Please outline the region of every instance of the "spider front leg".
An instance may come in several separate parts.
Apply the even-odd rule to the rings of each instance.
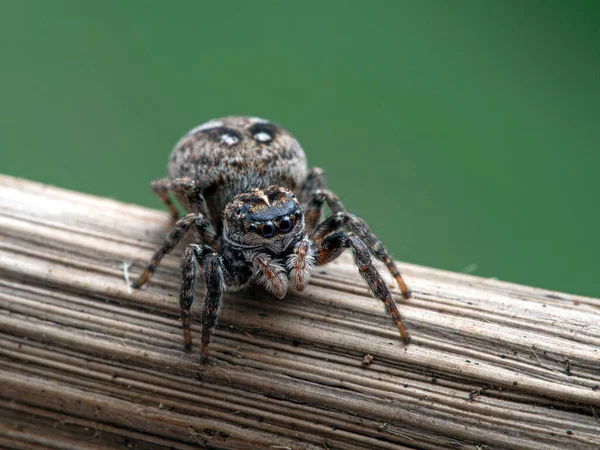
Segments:
[[[213,330],[217,324],[222,301],[222,297],[226,287],[226,280],[224,274],[224,268],[219,254],[209,247],[192,244],[187,247],[182,258],[182,281],[180,291],[180,305],[185,348],[189,350],[192,344],[190,325],[191,321],[190,309],[194,301],[195,291],[199,264],[203,267],[205,279],[206,291],[202,313],[201,362],[205,363],[208,359],[208,346]]]
[[[410,343],[410,336],[406,330],[401,315],[395,302],[385,282],[377,270],[372,263],[368,248],[365,244],[358,236],[345,232],[336,232],[327,236],[318,247],[316,255],[316,265],[324,265],[336,259],[344,250],[350,248],[353,252],[354,261],[359,272],[368,285],[374,297],[384,303],[390,310],[392,317],[398,328],[401,336],[405,343]]]
[[[177,221],[179,214],[175,206],[172,202],[169,194],[173,194],[182,207],[191,212],[202,213],[208,218],[208,212],[203,194],[198,182],[190,178],[182,178],[172,179],[165,178],[156,180],[151,183],[151,190],[160,198],[170,211],[173,220]]]
[[[307,229],[312,231],[310,237],[318,245],[326,236],[342,227],[347,226],[351,232],[358,236],[367,246],[372,255],[377,259],[385,264],[388,270],[395,279],[400,288],[404,298],[410,298],[412,293],[409,287],[407,286],[394,262],[381,242],[369,229],[364,220],[356,216],[345,211],[343,204],[335,194],[328,190],[319,190],[313,194],[312,200],[309,203],[306,214],[307,222],[310,220],[310,224],[307,223]],[[333,214],[316,226],[316,221],[320,218],[323,206],[326,201]]]
[[[145,284],[156,268],[164,256],[170,252],[184,236],[193,224],[197,231],[201,242],[208,245],[214,245],[216,238],[216,234],[209,220],[201,213],[190,213],[181,219],[176,223],[174,228],[154,254],[151,260],[144,271],[132,285],[133,288],[138,288]]]

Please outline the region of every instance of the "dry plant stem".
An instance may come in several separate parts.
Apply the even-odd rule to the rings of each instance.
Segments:
[[[169,214],[0,176],[0,448],[65,448],[84,449],[141,448],[340,449],[457,448],[598,448],[600,444],[600,300],[575,296],[405,264],[398,265],[413,290],[413,298],[405,301],[395,289],[395,299],[414,340],[406,347],[380,303],[374,300],[348,257],[317,271],[303,294],[290,292],[282,301],[257,291],[225,296],[220,323],[211,341],[211,362],[201,367],[199,347],[183,352],[177,300],[182,244],[164,262],[144,289],[130,291],[124,277],[135,278],[170,228]],[[200,303],[192,308],[192,334],[199,335]],[[366,354],[372,356],[371,364],[362,364]],[[385,274],[390,287],[394,280]]]

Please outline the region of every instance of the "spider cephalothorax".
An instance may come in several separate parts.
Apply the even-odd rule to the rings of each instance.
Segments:
[[[304,219],[301,207],[294,194],[287,189],[279,186],[269,186],[263,190],[254,188],[250,192],[237,195],[226,207],[224,213],[224,221],[223,240],[231,245],[252,250],[263,248],[273,253],[279,254],[283,252],[300,239],[304,230]]]
[[[204,274],[206,290],[202,314],[202,361],[206,361],[211,334],[217,322],[223,292],[238,290],[256,281],[277,297],[283,298],[289,287],[302,291],[308,283],[312,266],[330,263],[346,249],[352,249],[355,264],[374,296],[388,307],[404,341],[408,343],[410,339],[389,289],[372,262],[371,255],[384,263],[395,278],[404,297],[410,297],[410,291],[388,253],[363,220],[347,212],[338,197],[326,188],[324,172],[316,167],[308,171],[304,153],[298,142],[285,130],[265,120],[245,117],[228,117],[208,122],[191,130],[176,145],[169,160],[169,177],[153,182],[152,187],[177,220],[177,212],[168,194],[173,195],[190,212],[178,221],[135,284],[138,288],[147,281],[165,255],[171,251],[192,226],[198,234],[198,243],[187,246],[182,258],[182,281],[180,291],[180,303],[186,349],[191,347],[190,308],[194,300],[196,281],[201,268]],[[322,208],[326,202],[332,214],[321,222]]]

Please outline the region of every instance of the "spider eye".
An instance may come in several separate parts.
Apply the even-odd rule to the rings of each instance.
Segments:
[[[257,226],[254,224],[249,224],[248,227],[248,231],[253,232],[255,232],[257,230]]]
[[[297,220],[300,220],[302,217],[302,213],[300,211],[296,211],[294,214],[294,218]]]
[[[288,233],[293,229],[294,225],[294,224],[290,218],[286,216],[282,218],[279,222],[279,230],[283,233]]]
[[[261,230],[263,237],[268,238],[272,237],[275,233],[276,229],[274,224],[270,221],[266,221],[263,225]]]

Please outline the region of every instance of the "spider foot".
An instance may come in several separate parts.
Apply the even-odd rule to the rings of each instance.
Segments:
[[[412,297],[412,291],[404,282],[401,276],[399,274],[395,276],[396,281],[402,293],[403,298],[408,299]]]

